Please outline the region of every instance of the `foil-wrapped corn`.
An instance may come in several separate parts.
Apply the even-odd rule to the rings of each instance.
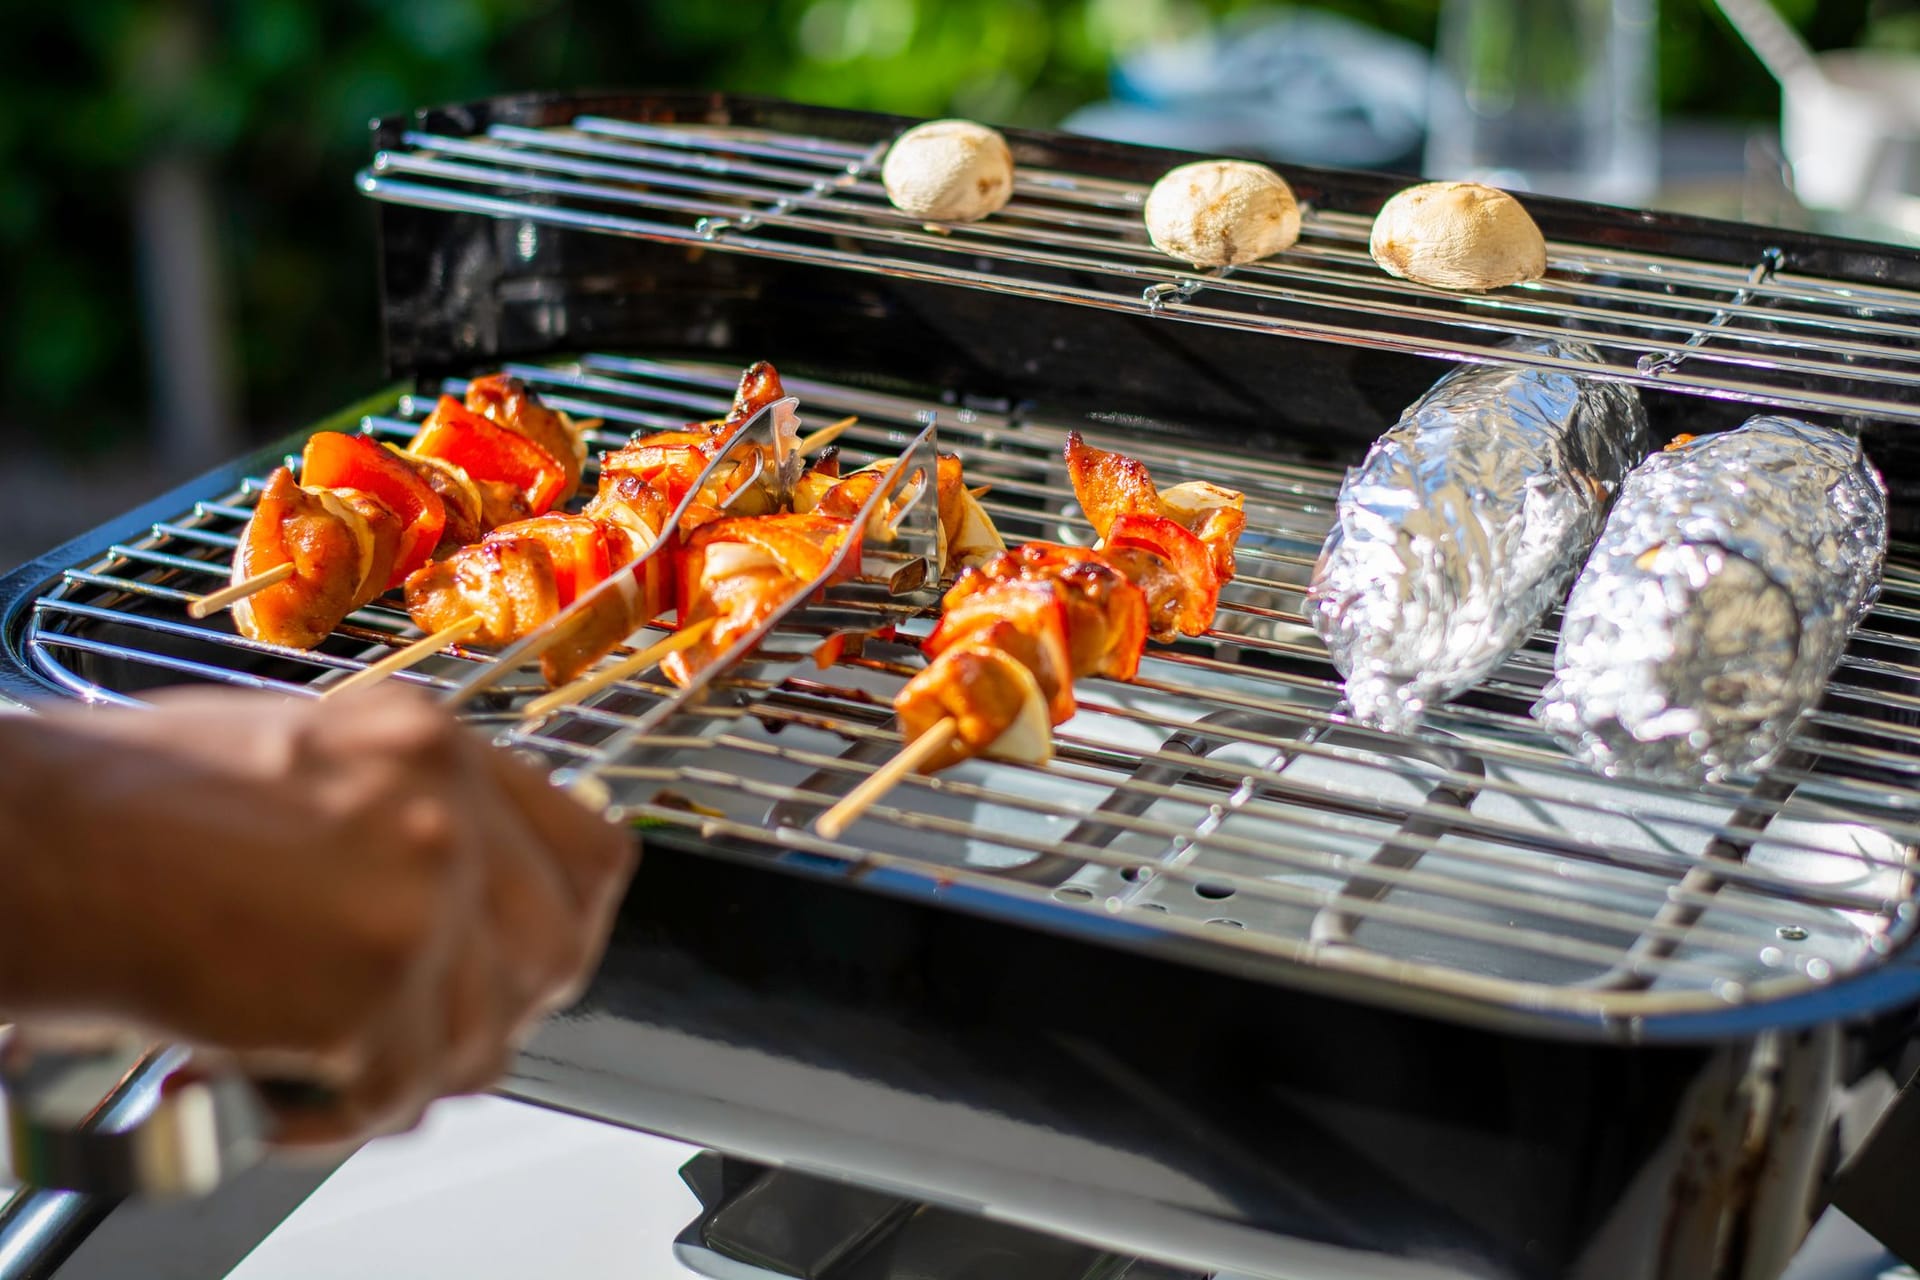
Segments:
[[[1344,479],[1330,531],[1308,589],[1308,613],[1344,678],[1351,711],[1361,721],[1394,731],[1412,727],[1427,707],[1455,696],[1488,674],[1519,646],[1564,591],[1599,532],[1614,491],[1646,447],[1646,415],[1634,389],[1545,369],[1469,366],[1454,370],[1411,407]],[[1596,354],[1578,343],[1528,339],[1510,344],[1514,349],[1592,361]]]
[[[1887,543],[1886,489],[1854,438],[1787,417],[1756,417],[1737,430],[1688,440],[1651,457],[1630,475],[1567,605],[1554,677],[1535,713],[1577,755],[1605,773],[1690,782],[1765,767],[1818,699],[1850,636],[1877,596]]]

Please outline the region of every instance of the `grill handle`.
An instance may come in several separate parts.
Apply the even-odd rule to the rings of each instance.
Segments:
[[[5,1106],[11,1175],[22,1184],[106,1197],[203,1195],[262,1157],[271,1132],[270,1105],[316,1105],[328,1100],[323,1088],[288,1082],[256,1082],[229,1071],[206,1071],[192,1066],[187,1051],[120,1035],[23,1033],[16,1027],[0,1046],[0,1102]]]

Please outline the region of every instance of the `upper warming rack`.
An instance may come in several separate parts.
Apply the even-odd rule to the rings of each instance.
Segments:
[[[1578,336],[1597,350],[1608,376],[1636,384],[1764,405],[1907,421],[1920,420],[1920,352],[1911,339],[1920,317],[1920,292],[1795,273],[1776,250],[1736,263],[1666,257],[1592,244],[1551,242],[1545,279],[1480,296],[1449,293],[1391,278],[1371,263],[1366,215],[1308,207],[1297,247],[1257,264],[1212,273],[1185,268],[1150,247],[1140,217],[1144,185],[1022,166],[1010,205],[980,223],[925,227],[890,206],[876,175],[890,137],[859,143],[771,130],[685,123],[651,124],[583,114],[563,129],[496,124],[474,138],[410,130],[359,176],[360,188],[374,199],[971,288],[1181,321],[1464,361],[1593,368],[1550,355],[1518,354],[1499,346],[1508,335]]]
[[[1081,681],[1079,714],[1058,731],[1056,760],[1044,768],[977,761],[901,786],[837,841],[816,836],[811,821],[902,745],[888,702],[920,662],[913,646],[930,622],[911,601],[882,598],[840,606],[900,628],[818,665],[819,618],[804,613],[695,699],[678,695],[650,671],[540,718],[524,714],[539,686],[533,669],[509,673],[465,710],[511,743],[541,751],[637,823],[810,871],[956,900],[1224,965],[1355,982],[1384,1000],[1451,1000],[1505,1017],[1561,1016],[1644,1032],[1664,1015],[1714,1014],[1765,998],[1807,992],[1877,968],[1905,950],[1915,925],[1920,796],[1920,559],[1896,547],[1882,599],[1787,758],[1764,777],[1687,790],[1600,780],[1567,759],[1526,714],[1552,663],[1549,629],[1470,696],[1436,711],[1417,736],[1393,736],[1346,722],[1337,678],[1301,612],[1301,592],[1324,534],[1337,473],[1289,461],[1104,434],[1100,442],[1135,452],[1165,483],[1227,475],[1248,494],[1249,528],[1213,634],[1149,652],[1137,682]],[[185,677],[311,696],[409,640],[414,633],[391,597],[362,609],[314,652],[242,640],[223,619],[190,620],[184,604],[221,581],[264,470],[66,571],[29,612],[21,646],[43,677],[85,697],[122,700]],[[1059,459],[1066,426],[788,379],[812,425],[858,413],[842,442],[852,463],[895,456],[935,428],[1008,540],[1091,540]],[[604,420],[595,447],[723,409],[738,368],[592,355],[561,366],[512,365],[556,408]],[[487,651],[431,659],[402,679],[449,695],[489,670]],[[413,395],[363,420],[376,437],[403,440],[432,399]]]

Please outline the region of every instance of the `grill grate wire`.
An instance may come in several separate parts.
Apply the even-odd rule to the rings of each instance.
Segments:
[[[904,784],[837,843],[814,836],[806,824],[900,746],[887,701],[918,664],[911,646],[927,625],[905,606],[873,608],[903,629],[826,669],[791,660],[819,636],[784,637],[718,680],[706,701],[660,709],[673,695],[655,675],[614,685],[585,703],[527,722],[516,709],[538,690],[533,672],[511,674],[472,708],[475,721],[601,785],[627,816],[821,866],[901,873],[1205,942],[1212,954],[1314,964],[1474,998],[1623,1015],[1713,1007],[1812,986],[1879,963],[1905,943],[1915,916],[1914,860],[1920,846],[1918,557],[1898,547],[1885,594],[1789,760],[1768,776],[1688,790],[1598,780],[1562,756],[1525,714],[1550,665],[1551,625],[1488,684],[1405,738],[1345,722],[1336,679],[1299,606],[1338,477],[1279,459],[1234,458],[1232,481],[1248,493],[1249,530],[1214,635],[1151,652],[1136,683],[1080,682],[1081,714],[1058,731],[1059,756],[1045,768],[979,762]],[[218,620],[189,621],[184,604],[225,577],[237,532],[262,481],[256,476],[68,573],[34,608],[26,646],[42,674],[83,697],[136,702],[144,688],[185,677],[310,696],[413,637],[405,615],[390,597],[364,608],[317,652],[244,641]],[[854,412],[862,422],[840,440],[852,464],[895,453],[931,420],[1008,539],[1090,540],[1058,461],[1064,426],[798,381],[788,384],[816,422]],[[591,355],[571,365],[511,367],[568,412],[604,419],[594,448],[723,408],[734,369]],[[1121,439],[1163,480],[1224,478],[1163,441]],[[430,690],[451,691],[493,655],[474,651],[432,661],[401,677]],[[379,438],[404,439],[431,397],[408,397],[364,423]]]
[[[1135,184],[1023,167],[1008,207],[980,223],[925,228],[890,206],[876,175],[888,138],[866,145],[800,135],[699,124],[654,124],[583,115],[565,129],[499,125],[469,139],[413,130],[358,176],[361,190],[378,200],[982,289],[1189,322],[1403,352],[1452,361],[1528,364],[1595,372],[1591,365],[1548,354],[1516,353],[1499,346],[1508,335],[1577,336],[1598,351],[1603,375],[1633,384],[1779,407],[1920,422],[1920,350],[1911,342],[1920,293],[1791,272],[1777,250],[1740,264],[1694,261],[1563,242],[1551,244],[1546,279],[1481,295],[1461,295],[1398,280],[1378,270],[1366,250],[1370,219],[1349,212],[1308,208],[1299,245],[1276,257],[1227,271],[1199,272],[1170,261],[1147,243],[1140,216],[1146,188]]]

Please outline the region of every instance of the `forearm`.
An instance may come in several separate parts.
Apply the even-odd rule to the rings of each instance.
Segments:
[[[48,715],[0,715],[0,892],[0,1021],[39,1015],[113,1013],[124,998],[124,976],[110,973],[116,933],[103,908],[103,895],[131,888],[119,883],[96,832],[115,826],[109,789],[114,785],[101,743],[82,730],[84,713],[66,708]],[[134,839],[138,824],[121,820],[123,838]]]

